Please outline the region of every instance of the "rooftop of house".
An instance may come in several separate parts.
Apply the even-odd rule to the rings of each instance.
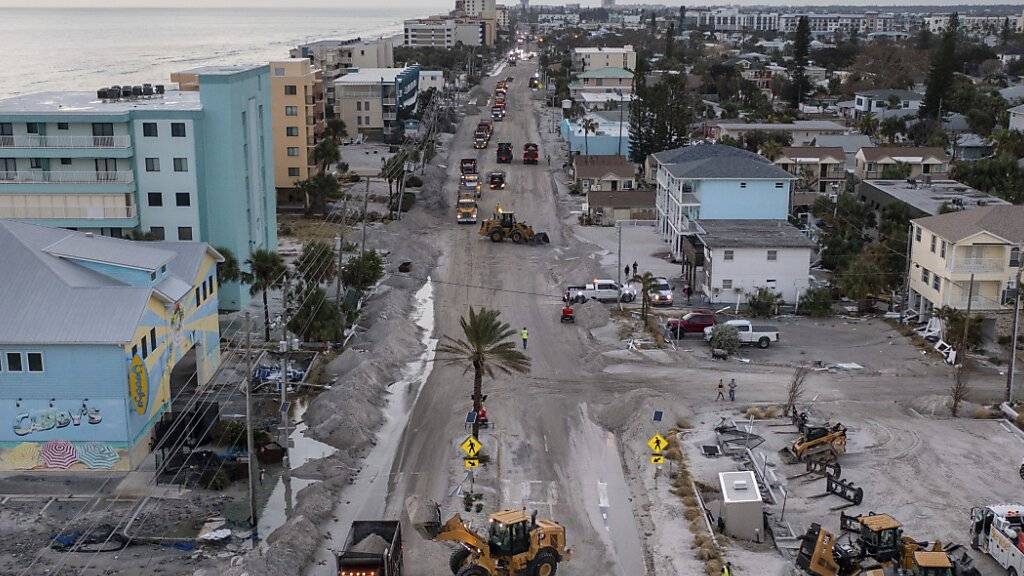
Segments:
[[[854,95],[868,97],[876,99],[887,99],[893,95],[901,100],[922,100],[925,96],[921,93],[909,90],[889,89],[881,89],[879,90],[873,90],[857,91]]]
[[[980,232],[988,232],[1015,244],[1024,244],[1024,206],[1009,206],[1000,205],[980,207],[916,219],[913,222],[931,231],[950,242],[956,242]]]
[[[943,204],[955,208],[972,209],[984,206],[1011,206],[1007,201],[972,188],[955,180],[932,180],[927,184],[919,181],[911,182],[904,180],[865,180],[864,183],[897,200],[927,214],[938,215]]]
[[[810,240],[797,228],[784,220],[741,220],[699,220],[697,223],[704,232],[698,234],[704,244],[710,248],[805,248],[810,249],[815,247],[815,243]]]
[[[656,192],[652,190],[604,191],[591,190],[587,192],[587,202],[590,208],[606,207],[625,208],[637,208],[654,207]]]
[[[583,92],[579,94],[578,98],[584,102],[590,104],[613,102],[631,102],[633,99],[633,95],[625,93],[613,93],[602,92],[598,93],[594,92]]]
[[[608,175],[612,175],[622,178],[630,178],[636,175],[636,166],[619,155],[576,155],[573,160],[573,167],[577,178],[590,179],[601,178]]]
[[[190,69],[179,71],[179,73],[212,76],[231,75],[251,70],[255,68],[268,66],[265,64],[227,64],[225,65],[209,65],[197,67]]]
[[[610,78],[625,79],[629,79],[633,78],[634,74],[633,72],[624,68],[616,67],[605,67],[594,69],[578,74],[578,78],[585,79],[583,78],[604,79]]]
[[[793,176],[764,157],[749,151],[731,146],[714,144],[698,144],[661,152],[652,155],[658,163],[664,166],[673,177],[688,179],[758,179],[793,180]]]
[[[849,153],[853,154],[862,148],[869,148],[875,146],[868,135],[862,134],[843,134],[839,135],[824,135],[816,136],[814,140],[814,145],[822,147],[839,147],[843,149],[845,153]]]
[[[614,53],[631,53],[634,51],[632,45],[627,45],[622,47],[589,47],[575,48],[575,53],[580,54]]]
[[[121,344],[131,340],[137,325],[154,293],[166,301],[175,302],[189,292],[207,251],[218,260],[223,259],[206,244],[195,242],[140,242],[110,238],[9,220],[0,220],[0,269],[18,272],[0,276],[0,292],[5,296],[0,301],[0,343],[15,344]],[[152,272],[167,266],[167,275],[154,287],[133,286],[87,267],[84,262]]]
[[[349,73],[340,77],[335,80],[335,84],[368,84],[384,82],[387,83],[392,83],[408,68],[364,68]]]
[[[1017,114],[1024,114],[1024,104],[1022,104],[1008,109],[1007,111],[1010,113]]]
[[[169,90],[162,96],[142,97],[129,99],[107,100],[100,99],[95,91],[40,92],[15,96],[0,100],[0,114],[66,114],[70,116],[77,115],[96,115],[127,112],[134,110],[201,110],[200,94],[196,91],[187,91]]]
[[[799,120],[789,123],[737,123],[733,122],[723,123],[718,123],[719,127],[726,130],[740,131],[759,130],[785,130],[789,131],[806,130],[832,130],[840,132],[846,131],[844,127],[836,122],[825,120]]]
[[[774,163],[791,162],[799,163],[808,162],[814,162],[832,160],[837,163],[841,163],[845,162],[845,153],[842,147],[812,147],[784,147],[780,149],[779,156],[775,159]]]
[[[1019,84],[1011,86],[999,90],[1000,96],[1009,101],[1014,101],[1024,99],[1024,84]]]
[[[891,159],[896,162],[909,163],[921,163],[930,160],[936,160],[942,162],[947,162],[951,159],[942,148],[936,147],[873,147],[862,149],[858,154],[864,157],[866,162],[878,162]]]

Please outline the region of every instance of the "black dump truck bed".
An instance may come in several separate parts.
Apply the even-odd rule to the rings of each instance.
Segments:
[[[337,556],[338,576],[364,575],[370,573],[376,576],[402,576],[402,544],[400,523],[396,521],[354,521],[342,551]]]

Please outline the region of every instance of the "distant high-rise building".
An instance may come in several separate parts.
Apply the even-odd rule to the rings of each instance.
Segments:
[[[291,58],[308,58],[313,65],[321,70],[326,100],[326,114],[333,117],[333,109],[335,102],[334,81],[353,69],[374,68],[386,68],[394,66],[394,40],[388,36],[375,39],[365,39],[359,38],[344,40],[329,39],[316,41],[300,45],[290,51]]]
[[[524,12],[528,12],[529,10],[529,0],[520,0],[521,8]]]
[[[615,6],[615,0],[601,0],[601,7],[605,9],[613,9]]]

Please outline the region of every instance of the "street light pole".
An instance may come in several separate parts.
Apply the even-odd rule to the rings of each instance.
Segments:
[[[252,542],[258,541],[257,520],[256,493],[255,484],[258,472],[258,464],[254,438],[253,421],[253,410],[251,390],[252,380],[252,373],[251,312],[245,311],[245,359],[243,363],[245,368],[243,385],[245,389],[246,415],[247,448],[248,454],[249,523],[252,531]]]
[[[1015,367],[1017,354],[1017,346],[1019,335],[1019,329],[1022,294],[1021,284],[1022,274],[1022,268],[1019,265],[1015,283],[1017,292],[1014,303],[1014,308],[1010,346],[1010,355],[1007,376],[1006,401],[1011,403],[1013,399],[1013,391]]]

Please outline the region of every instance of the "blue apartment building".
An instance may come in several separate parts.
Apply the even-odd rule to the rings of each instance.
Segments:
[[[204,67],[171,75],[182,89],[167,90],[161,85],[114,91],[34,93],[0,100],[0,217],[114,237],[143,232],[167,241],[199,241],[230,250],[241,263],[255,249],[276,247],[276,205],[270,112],[269,66]],[[249,303],[248,291],[238,284],[225,285],[219,299],[222,308],[235,311]]]
[[[105,470],[126,471],[141,463],[149,452],[152,428],[170,406],[172,372],[187,358],[194,361],[198,383],[207,383],[220,363],[220,339],[217,309],[220,290],[216,280],[216,265],[223,257],[204,242],[139,242],[9,220],[0,220],[0,268],[11,272],[0,276],[0,397],[0,419],[8,424],[0,428],[0,470]],[[194,363],[183,364],[190,375]]]

